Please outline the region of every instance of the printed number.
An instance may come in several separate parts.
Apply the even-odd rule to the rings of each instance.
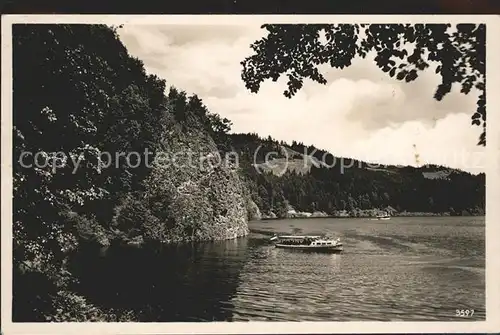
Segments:
[[[462,310],[456,309],[456,313],[455,316],[460,317],[472,317],[474,313],[474,311],[473,309],[469,310],[469,309]]]

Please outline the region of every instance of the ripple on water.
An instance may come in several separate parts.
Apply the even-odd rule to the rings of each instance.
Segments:
[[[397,219],[392,225],[366,222],[358,227],[347,225],[347,220],[328,226],[328,220],[314,220],[294,221],[294,228],[302,228],[304,235],[328,231],[340,237],[344,244],[345,252],[339,256],[302,254],[285,250],[266,250],[247,262],[241,275],[237,294],[232,299],[236,317],[253,319],[250,314],[276,320],[455,320],[455,309],[464,306],[476,309],[478,319],[484,306],[484,258],[480,249],[484,244],[481,227],[474,226],[468,232],[466,226],[461,226],[461,233],[447,222],[445,226],[428,222],[422,226],[407,218],[405,226],[398,226]],[[281,225],[277,221],[273,231],[279,232],[286,222]],[[464,250],[468,246],[474,250]]]
[[[337,220],[327,219],[293,220],[293,224],[288,220],[250,223],[250,228],[260,232],[235,241],[174,248],[155,254],[136,252],[103,256],[77,264],[83,292],[94,303],[112,308],[129,307],[144,311],[144,321],[222,321],[226,320],[321,321],[378,320],[382,321],[455,320],[455,309],[475,309],[473,320],[480,320],[485,318],[484,235],[484,223],[461,224],[461,218],[392,218],[389,223],[361,220]],[[341,238],[344,243],[345,252],[339,255],[309,254],[278,249],[269,243],[269,236],[275,233],[290,233],[293,228],[301,229],[303,234],[331,233]],[[129,268],[140,269],[132,273]]]

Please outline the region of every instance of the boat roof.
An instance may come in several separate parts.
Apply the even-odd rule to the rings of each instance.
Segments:
[[[316,239],[320,238],[323,236],[315,235],[280,235],[279,238],[284,239],[306,239],[304,238]]]

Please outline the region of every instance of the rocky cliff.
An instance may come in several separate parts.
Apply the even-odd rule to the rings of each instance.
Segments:
[[[184,127],[171,120],[162,142],[163,150],[157,153],[150,176],[145,180],[145,191],[139,201],[132,201],[132,207],[129,211],[145,211],[143,229],[129,230],[126,235],[129,242],[155,240],[165,243],[193,241],[224,240],[248,235],[249,202],[245,194],[244,185],[241,181],[236,166],[225,156],[219,153],[216,145],[210,135],[198,126]],[[120,210],[114,220],[116,229],[122,231],[120,222],[124,220]],[[144,236],[141,241],[138,236]]]

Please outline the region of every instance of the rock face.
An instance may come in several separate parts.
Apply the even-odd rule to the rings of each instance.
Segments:
[[[244,196],[244,187],[236,169],[226,157],[221,157],[214,142],[210,136],[198,128],[182,129],[180,125],[174,124],[164,141],[164,152],[158,155],[154,163],[153,171],[147,183],[146,201],[152,214],[159,222],[155,228],[161,229],[155,236],[163,242],[198,241],[231,239],[247,235],[249,231],[247,224],[248,210],[248,203]],[[254,207],[251,211],[257,216]]]
[[[277,217],[275,213],[271,211],[267,212],[267,213],[262,215],[261,219],[276,219]]]
[[[261,220],[262,218],[262,214],[261,214],[260,210],[253,200],[249,199],[247,202],[248,220]]]

